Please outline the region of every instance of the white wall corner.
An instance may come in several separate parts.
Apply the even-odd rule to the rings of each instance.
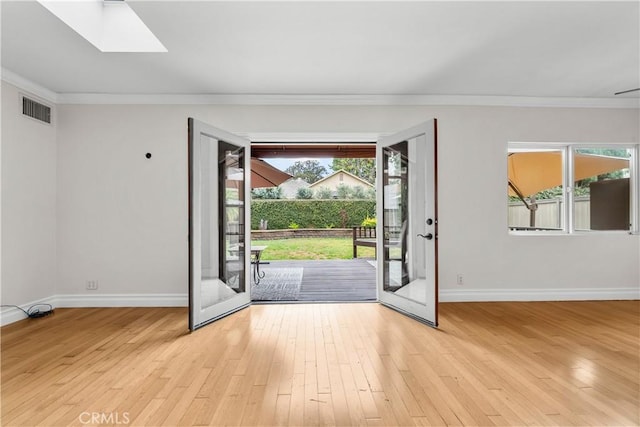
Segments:
[[[635,300],[640,299],[640,287],[630,287],[628,288],[584,288],[562,289],[555,288],[537,289],[480,289],[476,290],[448,289],[440,289],[439,296],[439,302],[493,302],[560,301],[613,300]]]

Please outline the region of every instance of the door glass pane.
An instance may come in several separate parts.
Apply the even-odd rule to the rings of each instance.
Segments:
[[[244,162],[244,148],[220,141],[219,146],[219,180],[221,201],[220,205],[220,224],[222,236],[220,240],[220,252],[221,280],[236,293],[245,292],[245,273],[244,269],[245,245],[244,219],[245,215],[245,199],[244,188],[245,172],[243,168]]]
[[[417,202],[420,198],[413,192],[420,191],[425,192],[424,183],[418,185],[425,173],[410,163],[410,145],[408,141],[404,141],[383,149],[383,267],[383,290],[423,303],[426,301],[426,268],[425,251],[423,238],[415,236],[425,230],[419,230],[424,218],[424,203]]]
[[[574,228],[579,231],[602,230],[629,230],[631,226],[630,215],[630,162],[632,150],[625,148],[598,147],[594,148],[579,148],[574,151]]]
[[[201,308],[203,309],[230,298],[240,292],[244,292],[244,220],[244,198],[243,183],[244,179],[243,160],[243,149],[221,141],[216,140],[205,135],[201,135],[200,142],[201,236]]]
[[[383,196],[384,216],[383,220],[384,262],[384,269],[383,290],[392,292],[400,288],[409,282],[407,267],[407,254],[403,247],[405,241],[403,227],[407,225],[408,218],[406,210],[408,161],[407,160],[407,142],[402,142],[391,147],[383,148]]]

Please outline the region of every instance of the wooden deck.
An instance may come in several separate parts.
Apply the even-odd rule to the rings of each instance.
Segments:
[[[376,269],[365,259],[350,259],[348,260],[302,260],[272,261],[268,264],[261,265],[261,269],[268,277],[270,268],[303,268],[303,276],[298,301],[306,301],[325,302],[336,301],[343,302],[376,301]]]

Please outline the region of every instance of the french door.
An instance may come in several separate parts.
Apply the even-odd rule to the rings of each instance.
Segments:
[[[193,119],[188,118],[189,140],[189,327],[192,331],[213,321],[250,305],[250,281],[249,277],[250,255],[250,222],[248,200],[250,192],[250,141]]]
[[[189,326],[192,331],[251,304],[250,289],[250,141],[222,130],[190,118],[188,122],[189,136]],[[437,246],[436,141],[437,123],[435,119],[382,139],[377,144],[377,239],[377,282],[379,302],[433,326],[438,325]]]
[[[378,172],[377,187],[377,243],[378,263],[377,273],[378,301],[383,304],[433,326],[438,325],[437,218],[437,190],[436,157],[437,121],[434,119],[382,139],[377,143],[377,168]]]

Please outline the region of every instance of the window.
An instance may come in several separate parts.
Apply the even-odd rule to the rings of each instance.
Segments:
[[[566,233],[601,231],[615,231],[638,232],[638,146],[630,145],[537,144],[511,143],[508,149],[507,163],[508,173],[507,193],[508,201],[508,226],[511,231]]]

